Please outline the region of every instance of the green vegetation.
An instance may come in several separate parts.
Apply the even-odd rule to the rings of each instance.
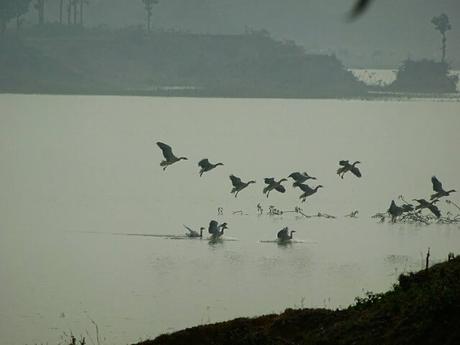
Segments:
[[[159,32],[148,34],[140,27],[114,31],[99,29],[90,30],[77,26],[67,26],[56,24],[46,24],[40,28],[25,30],[18,36],[10,35],[1,40],[0,65],[9,67],[0,71],[0,92],[77,93],[101,94],[176,95],[230,97],[349,97],[364,96],[368,90],[341,63],[334,55],[307,55],[302,48],[290,41],[276,41],[265,32],[250,32],[238,35],[205,35],[176,32]]]
[[[231,321],[187,329],[168,335],[163,335],[153,340],[139,343],[139,345],[213,344],[230,345],[319,344],[323,345],[354,344],[364,345],[369,344],[389,345],[400,344],[436,344],[451,345],[460,344],[460,256],[447,262],[436,265],[427,270],[399,276],[399,284],[394,286],[393,290],[383,294],[368,293],[365,298],[358,298],[356,304],[344,310],[307,309],[295,310],[289,309],[279,315],[268,315],[252,319],[242,318]]]
[[[417,61],[411,60],[406,60],[400,67],[395,81],[386,88],[391,91],[402,92],[437,93],[452,93],[456,92],[456,85],[458,81],[458,76],[449,74],[449,65],[445,62],[438,62],[426,59]]]

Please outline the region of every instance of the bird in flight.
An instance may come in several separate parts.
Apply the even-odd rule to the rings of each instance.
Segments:
[[[415,209],[417,210],[426,208],[430,210],[437,218],[440,218],[441,214],[439,208],[434,204],[439,201],[438,199],[432,200],[434,201],[429,202],[424,199],[413,199],[413,200],[418,202],[420,204],[418,205],[417,205]]]
[[[358,17],[367,10],[370,4],[373,0],[357,0],[354,5],[349,15],[350,19],[355,19]]]
[[[257,182],[252,180],[250,181],[245,183],[238,177],[237,177],[232,174],[230,177],[231,183],[232,181],[233,188],[231,191],[231,193],[235,193],[235,197],[237,197],[238,193],[249,185],[250,184],[255,183]]]
[[[288,180],[284,178],[276,182],[274,178],[265,178],[264,181],[267,185],[263,190],[263,194],[266,194],[268,199],[270,193],[272,190],[276,190],[281,193],[285,193],[285,191],[286,191],[284,187],[281,183],[285,181],[287,181]]]
[[[356,161],[352,164],[350,164],[348,160],[341,160],[338,164],[342,166],[337,170],[337,174],[343,179],[345,173],[349,171],[359,178],[362,176],[360,171],[356,166],[356,165],[361,163],[360,161]]]
[[[309,176],[307,172],[299,173],[301,172],[292,172],[288,177],[292,178],[295,182],[293,183],[293,187],[296,187],[310,179],[312,179],[316,180],[316,177],[310,176]]]
[[[452,190],[446,191],[443,189],[442,184],[434,175],[431,179],[433,187],[433,189],[436,193],[435,192],[432,196],[431,194],[430,200],[438,199],[444,196],[449,196],[450,193],[455,192],[457,191],[453,189]]]
[[[211,164],[208,159],[201,159],[203,160],[199,161],[198,165],[201,169],[199,173],[201,178],[203,173],[211,170],[217,167],[218,166],[224,165],[223,163]]]
[[[187,158],[185,157],[177,157],[173,154],[172,149],[169,145],[166,144],[161,142],[159,142],[155,143],[159,146],[162,151],[163,155],[165,159],[160,164],[163,168],[165,171],[167,167],[181,160],[187,160]]]

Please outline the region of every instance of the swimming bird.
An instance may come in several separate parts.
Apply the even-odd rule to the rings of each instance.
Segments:
[[[190,232],[186,233],[186,236],[196,238],[202,238],[203,232],[205,229],[206,228],[202,227],[201,226],[199,234],[197,231],[196,231],[185,225],[182,225]]]
[[[388,210],[387,211],[391,216],[392,217],[392,221],[393,223],[396,221],[397,217],[402,215],[404,211],[402,207],[397,206],[393,199]]]
[[[457,191],[452,189],[453,190],[446,191],[443,189],[442,184],[434,175],[431,179],[433,187],[433,189],[436,193],[432,194],[429,200],[438,199],[444,196],[449,196],[450,193],[455,192]]]
[[[159,146],[162,151],[163,155],[165,159],[160,164],[163,168],[165,171],[167,167],[181,160],[187,160],[187,158],[185,157],[177,157],[173,154],[172,149],[170,146],[161,142],[159,142],[155,143]]]
[[[285,181],[287,181],[288,180],[284,178],[276,182],[274,178],[265,178],[264,181],[267,185],[263,190],[263,194],[267,194],[267,198],[268,198],[271,191],[274,190],[275,190],[281,193],[285,193],[285,189],[282,185],[281,183]]]
[[[307,172],[300,173],[298,172],[293,172],[295,173],[292,173],[287,177],[291,177],[295,182],[293,183],[293,187],[296,187],[303,183],[309,179],[313,179],[316,180],[316,177],[309,176]]]
[[[224,230],[228,228],[226,223],[225,222],[219,225],[217,221],[213,220],[211,220],[208,228],[208,232],[210,233],[213,238],[217,238],[221,237],[224,233]]]
[[[415,209],[417,210],[426,208],[430,210],[438,219],[441,215],[439,208],[435,205],[434,204],[439,201],[438,199],[432,200],[434,201],[429,202],[424,199],[413,199],[413,200],[418,202],[420,204],[418,205],[417,205]]]
[[[321,185],[319,185],[314,188],[312,188],[306,184],[299,184],[299,188],[304,192],[299,198],[303,202],[305,202],[307,197],[312,195],[316,193],[317,192],[319,188],[323,188],[323,186]]]
[[[203,173],[211,170],[217,167],[217,166],[221,166],[225,165],[223,163],[211,164],[208,159],[201,159],[203,160],[199,161],[198,166],[201,167],[200,174],[199,172],[200,176],[201,177]]]
[[[356,166],[356,165],[361,163],[360,161],[356,161],[352,164],[350,164],[348,160],[342,160],[338,162],[340,163],[338,164],[342,166],[337,170],[337,174],[343,179],[345,173],[349,171],[350,171],[356,176],[360,178],[362,176],[360,171]]]
[[[284,227],[284,228],[279,231],[278,230],[277,236],[278,240],[282,242],[288,241],[292,239],[293,237],[292,233],[297,232],[294,230],[290,231],[290,235],[288,227]]]
[[[256,181],[252,180],[248,182],[242,182],[242,180],[232,174],[230,177],[231,183],[232,181],[233,188],[231,191],[231,193],[235,193],[235,197],[237,197],[238,193],[249,185],[249,184],[256,183]]]

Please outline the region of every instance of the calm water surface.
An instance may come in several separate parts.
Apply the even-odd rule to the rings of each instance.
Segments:
[[[91,319],[97,322],[103,344],[124,344],[197,324],[282,311],[288,307],[345,307],[367,291],[382,292],[392,287],[399,273],[421,269],[423,252],[430,246],[433,262],[445,259],[449,251],[460,253],[460,226],[436,225],[426,226],[378,224],[369,216],[387,209],[391,200],[403,193],[408,199],[430,195],[433,173],[449,188],[460,189],[458,148],[460,144],[460,102],[419,101],[399,102],[390,101],[266,100],[0,95],[0,344],[57,343],[64,331],[96,337]],[[298,193],[288,182],[286,194],[272,193],[268,200],[262,195],[263,177],[285,177],[294,171],[307,171],[326,187],[301,206]],[[228,222],[227,241],[211,245],[208,241],[127,235],[123,234],[183,235],[183,223],[195,228],[206,226],[212,218]],[[281,217],[257,216],[256,205],[259,201],[267,212],[269,204],[286,211],[300,205],[306,214],[324,212],[337,216],[337,220],[296,218],[291,212]],[[190,157],[163,172],[159,166],[162,155],[154,143],[157,139],[172,144],[175,154]],[[334,173],[339,159],[361,160],[362,180],[347,175],[343,181]],[[263,242],[274,239],[278,230],[286,225],[295,231],[299,242],[286,246]],[[257,181],[235,199],[230,192],[230,174]],[[204,157],[226,164],[199,178],[197,162]],[[359,219],[343,218],[353,210],[359,210]],[[456,211],[441,201],[443,211]],[[224,215],[217,217],[217,207],[224,208]],[[459,196],[454,194],[452,200],[459,203]],[[245,215],[231,214],[241,209]]]

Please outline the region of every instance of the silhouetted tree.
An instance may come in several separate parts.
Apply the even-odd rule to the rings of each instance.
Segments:
[[[60,0],[59,5],[59,22],[62,26],[63,22],[63,14],[64,0]]]
[[[21,23],[20,17],[28,11],[31,0],[0,0],[0,32],[3,34],[9,21],[16,18],[17,25],[18,29]]]
[[[150,32],[151,24],[151,20],[153,8],[153,5],[159,3],[159,0],[142,0],[142,1],[144,4],[147,15],[147,31]]]
[[[28,12],[30,4],[32,0],[16,0],[15,3],[15,8],[16,22],[17,30],[19,30],[21,25],[22,25],[23,20],[21,20],[21,16],[26,13]]]
[[[442,14],[440,15],[432,18],[431,22],[434,24],[436,30],[440,32],[442,36],[442,57],[441,61],[443,62],[445,61],[446,51],[446,31],[451,30],[451,26],[449,22],[448,16],[446,14]]]
[[[39,25],[43,25],[45,21],[44,12],[45,14],[45,0],[36,0],[34,6],[38,13],[38,23]]]

